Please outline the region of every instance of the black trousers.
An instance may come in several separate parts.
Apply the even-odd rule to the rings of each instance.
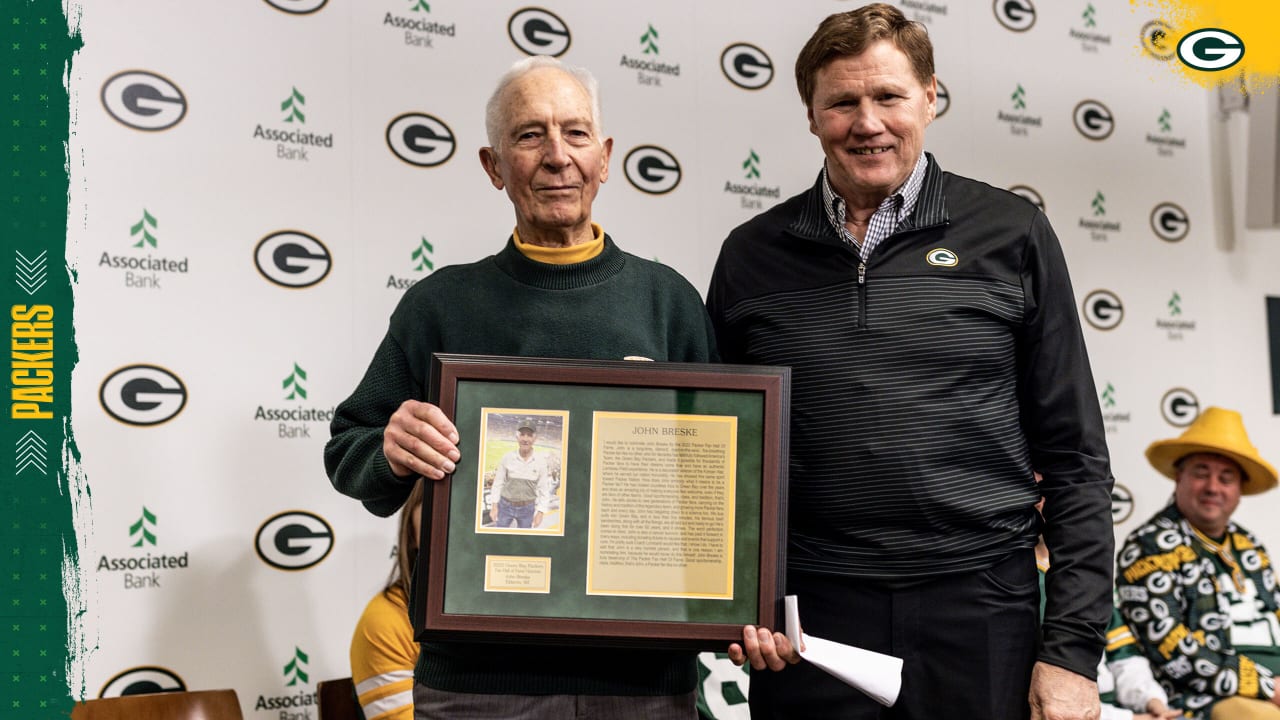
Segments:
[[[792,571],[788,575],[787,593],[796,595],[804,633],[903,658],[903,686],[895,707],[886,708],[803,660],[779,672],[751,671],[749,698],[752,720],[935,720],[1026,720],[1029,716],[1028,695],[1031,671],[1036,658],[1039,628],[1039,588],[1033,550],[1018,550],[986,571],[951,575],[901,587],[844,577]]]

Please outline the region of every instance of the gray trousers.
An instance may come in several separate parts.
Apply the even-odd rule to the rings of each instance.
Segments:
[[[696,692],[671,696],[518,695],[455,693],[433,689],[416,682],[413,691],[415,720],[690,720],[697,717],[695,706]]]

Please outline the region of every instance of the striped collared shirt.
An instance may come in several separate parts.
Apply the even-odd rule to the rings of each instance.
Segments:
[[[841,238],[856,249],[864,262],[883,239],[889,236],[902,220],[910,215],[918,200],[927,165],[926,155],[922,152],[904,184],[882,201],[870,219],[865,237],[860,241],[845,227],[846,217],[846,202],[831,187],[826,166],[823,167],[822,180],[823,203],[829,221]]]

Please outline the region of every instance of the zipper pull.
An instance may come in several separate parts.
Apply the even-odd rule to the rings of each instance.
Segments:
[[[858,275],[858,285],[865,285],[865,277],[866,267],[865,262],[860,262],[857,269]]]

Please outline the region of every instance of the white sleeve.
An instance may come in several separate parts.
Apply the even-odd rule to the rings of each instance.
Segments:
[[[1122,706],[1145,712],[1148,702],[1155,697],[1168,704],[1168,696],[1153,676],[1150,665],[1146,658],[1141,656],[1132,656],[1107,663],[1115,679],[1116,697]]]

